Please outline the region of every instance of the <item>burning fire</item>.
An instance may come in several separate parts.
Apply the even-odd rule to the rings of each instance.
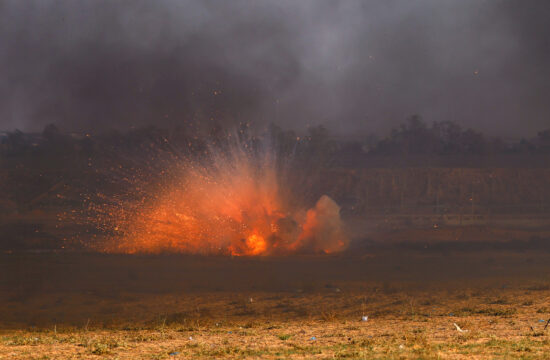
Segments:
[[[205,165],[190,162],[180,166],[177,172],[160,188],[152,191],[153,195],[135,204],[120,206],[117,211],[109,211],[111,227],[115,234],[103,246],[102,251],[122,253],[159,253],[170,252],[200,254],[221,254],[237,256],[281,255],[295,253],[331,253],[344,250],[348,243],[340,218],[338,205],[326,195],[322,196],[309,211],[295,205],[296,201],[287,195],[288,191],[281,191],[282,181],[271,158],[267,156],[252,155],[239,145],[223,152],[213,152]]]

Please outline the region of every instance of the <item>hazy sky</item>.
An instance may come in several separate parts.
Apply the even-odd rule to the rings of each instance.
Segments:
[[[349,134],[376,132],[383,134],[412,114],[421,114],[427,122],[449,120],[493,134],[504,136],[535,136],[537,130],[550,127],[550,0],[384,0],[376,1],[330,0],[216,1],[152,0],[148,1],[76,0],[0,0],[0,129],[36,130],[52,122],[67,130],[95,130],[151,124],[170,126],[190,120],[275,122],[285,127],[302,129],[309,125],[323,124],[334,131]]]

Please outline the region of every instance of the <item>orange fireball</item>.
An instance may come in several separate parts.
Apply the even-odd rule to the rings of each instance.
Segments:
[[[200,166],[194,163],[179,165],[177,173],[170,181],[154,190],[151,197],[140,203],[123,205],[113,217],[118,236],[112,236],[102,250],[109,252],[136,253],[157,253],[170,252],[200,254],[222,254],[238,256],[252,256],[304,252],[329,253],[345,249],[348,242],[342,228],[338,205],[327,196],[323,196],[311,210],[291,208],[281,194],[276,168],[269,157],[260,158],[253,156],[239,148],[235,148],[225,153],[214,153],[208,166]]]

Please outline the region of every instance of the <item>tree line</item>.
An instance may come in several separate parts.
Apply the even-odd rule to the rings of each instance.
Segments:
[[[247,141],[262,141],[268,138],[271,145],[279,153],[296,156],[322,158],[327,161],[340,155],[383,156],[431,155],[444,156],[452,155],[473,156],[516,154],[550,154],[550,129],[541,130],[534,138],[506,142],[497,137],[489,136],[469,128],[464,130],[459,124],[449,121],[435,122],[429,125],[419,115],[413,115],[383,138],[372,134],[350,140],[332,135],[328,129],[322,126],[309,127],[306,134],[301,135],[292,130],[283,129],[273,123],[265,133],[255,136],[251,135],[250,127],[245,123],[234,132],[240,137],[247,137]],[[27,156],[44,156],[48,155],[89,157],[108,148],[112,150],[134,151],[159,147],[174,146],[190,153],[204,151],[206,143],[219,141],[232,132],[220,126],[215,126],[207,132],[193,132],[186,128],[162,129],[153,126],[133,129],[126,132],[112,131],[94,135],[69,133],[64,133],[51,123],[40,133],[27,133],[17,130],[0,134],[0,155],[5,158]]]

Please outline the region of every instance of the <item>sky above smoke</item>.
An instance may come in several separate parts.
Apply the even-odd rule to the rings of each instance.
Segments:
[[[67,0],[0,0],[0,130],[38,130],[51,122],[66,130],[100,130],[152,124],[167,127],[190,121],[229,123],[243,121],[274,122],[284,127],[302,130],[311,125],[323,125],[340,134],[385,133],[412,114],[420,114],[427,122],[448,120],[498,136],[534,136],[538,130],[550,127],[550,2],[545,0],[423,0],[337,1],[293,0],[261,1],[159,0],[155,1]]]

